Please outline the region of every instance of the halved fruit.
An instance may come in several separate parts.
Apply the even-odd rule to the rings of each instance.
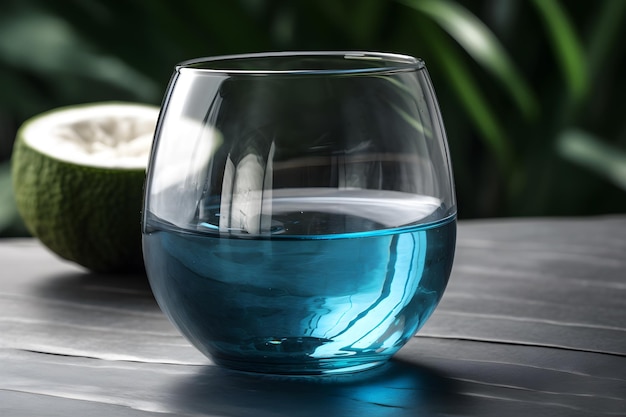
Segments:
[[[51,250],[63,258],[73,261],[91,270],[99,272],[127,272],[143,270],[141,243],[140,215],[145,174],[159,109],[155,106],[132,103],[110,102],[59,108],[34,117],[23,124],[18,131],[12,157],[12,179],[18,209],[28,229]]]

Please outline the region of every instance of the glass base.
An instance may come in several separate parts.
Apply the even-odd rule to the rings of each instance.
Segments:
[[[303,362],[271,362],[249,361],[240,359],[211,358],[219,366],[241,372],[256,374],[295,377],[307,377],[332,376],[357,373],[373,369],[381,366],[388,362],[388,357],[381,358],[357,359],[320,359]]]

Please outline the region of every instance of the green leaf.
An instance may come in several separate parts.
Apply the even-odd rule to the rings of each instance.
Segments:
[[[424,135],[428,137],[432,137],[432,132],[424,127],[423,124],[409,114],[400,107],[389,101],[389,105],[398,113],[400,117],[404,120],[419,132]]]
[[[554,51],[557,57],[562,71],[567,81],[570,90],[576,99],[581,99],[585,93],[588,87],[588,70],[587,63],[583,48],[581,43],[577,36],[572,23],[558,0],[533,0],[533,3],[540,14],[547,28]]]
[[[430,40],[438,53],[437,57],[440,59],[446,74],[454,86],[454,90],[459,96],[471,119],[478,129],[487,146],[493,154],[503,172],[511,172],[513,161],[513,151],[508,137],[499,122],[497,115],[490,107],[464,63],[462,59],[449,44],[447,40],[435,31],[430,31]]]
[[[484,67],[500,79],[519,108],[529,118],[535,116],[538,110],[538,105],[530,87],[523,78],[507,52],[497,38],[481,20],[460,4],[446,0],[399,0],[404,4],[428,16],[436,22],[466,50],[468,54]]]
[[[595,79],[600,71],[603,71],[607,59],[611,58],[611,50],[617,44],[622,41],[619,31],[623,28],[626,11],[626,1],[614,1],[609,0],[603,2],[597,16],[593,21],[591,35],[588,39],[586,50],[590,83]]]
[[[604,177],[626,191],[626,153],[618,149],[604,143],[599,139],[584,131],[571,129],[563,132],[558,139],[557,144],[557,149],[560,155],[566,159],[585,167]]]
[[[150,80],[127,65],[117,57],[95,53],[85,44],[65,21],[52,15],[41,12],[30,11],[16,14],[7,18],[0,17],[0,58],[14,67],[31,71],[48,76],[55,73],[70,74],[107,83],[133,93],[140,99],[151,101],[160,95],[160,89]]]

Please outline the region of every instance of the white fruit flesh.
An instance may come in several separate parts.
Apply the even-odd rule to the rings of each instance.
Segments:
[[[158,108],[134,104],[123,104],[111,103],[74,108],[58,112],[54,111],[45,114],[28,123],[23,132],[23,138],[29,146],[52,157],[71,163],[95,167],[129,169],[143,169],[147,165],[158,113]]]

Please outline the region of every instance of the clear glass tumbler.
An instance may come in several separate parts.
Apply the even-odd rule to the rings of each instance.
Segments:
[[[176,67],[161,110],[147,176],[143,222],[144,257],[148,276],[159,305],[184,336],[217,364],[244,371],[289,375],[320,375],[363,370],[384,363],[407,342],[432,314],[446,287],[453,262],[456,234],[456,207],[451,167],[443,124],[428,73],[422,60],[400,55],[365,52],[300,52],[226,56],[186,61]]]

